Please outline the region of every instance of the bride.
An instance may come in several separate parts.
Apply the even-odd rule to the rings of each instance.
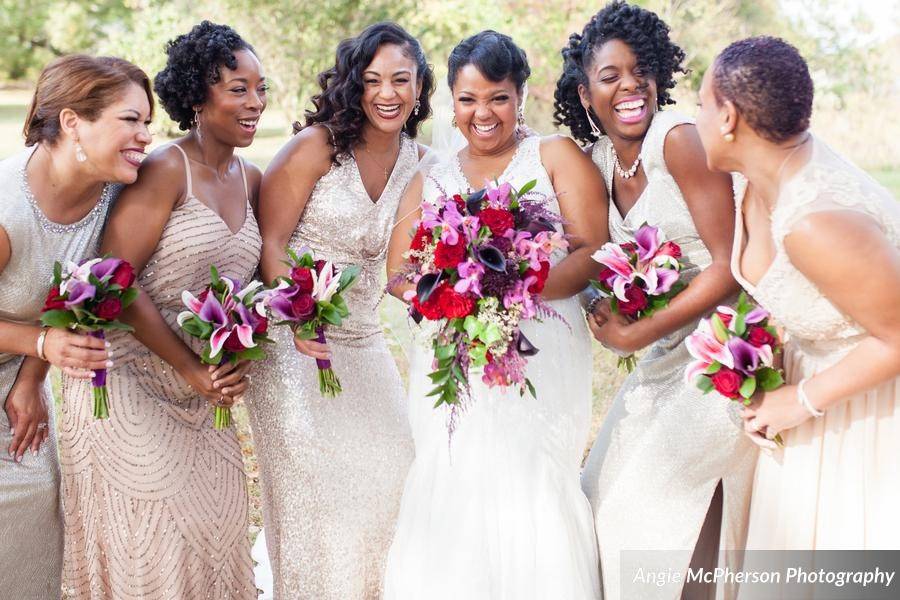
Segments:
[[[507,36],[486,30],[461,42],[449,56],[448,81],[453,98],[454,123],[468,143],[460,152],[413,179],[398,210],[398,219],[388,249],[389,278],[398,271],[410,241],[408,233],[419,215],[419,202],[434,202],[439,195],[473,191],[496,179],[518,188],[536,178],[536,191],[551,198],[548,208],[561,213],[570,242],[569,255],[556,256],[542,295],[566,321],[523,322],[522,331],[541,351],[529,360],[526,374],[536,387],[536,398],[486,386],[473,376],[471,400],[460,415],[452,439],[448,444],[446,404],[435,410],[428,394],[431,356],[427,338],[413,345],[410,376],[410,421],[417,454],[405,486],[396,533],[389,553],[384,585],[387,600],[484,600],[565,598],[569,600],[596,599],[600,595],[598,560],[589,505],[579,486],[579,470],[589,430],[591,407],[591,349],[586,325],[575,296],[597,269],[589,255],[607,239],[607,198],[605,186],[591,162],[569,138],[532,136],[524,126],[522,108],[524,85],[530,71],[524,52]],[[410,285],[395,285],[390,292],[400,298]]]

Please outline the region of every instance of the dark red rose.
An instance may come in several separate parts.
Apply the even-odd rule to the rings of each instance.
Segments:
[[[326,261],[320,259],[314,261],[314,267],[316,271],[317,274],[322,272],[322,270],[324,267]]]
[[[722,367],[719,371],[714,374],[710,377],[713,385],[718,392],[724,396],[733,399],[740,397],[739,390],[742,383],[742,379],[740,375],[734,371],[726,367]]]
[[[757,326],[750,326],[748,333],[747,340],[752,346],[759,347],[766,345],[773,346],[776,340],[774,336],[767,331],[763,327]]]
[[[198,300],[202,303],[205,302],[206,299],[210,292],[209,288],[206,288],[208,289],[204,289],[198,296]]]
[[[732,319],[732,315],[727,313],[719,312],[715,313],[717,314],[723,323],[726,327],[729,327]]]
[[[438,242],[435,251],[434,265],[440,269],[456,268],[458,264],[462,262],[465,256],[465,246],[461,240],[454,245],[449,245],[443,242]]]
[[[299,290],[302,294],[308,294],[312,292],[314,285],[312,272],[309,268],[303,267],[295,267],[291,269],[290,276],[294,283],[298,286]]]
[[[525,278],[532,276],[537,277],[537,281],[533,283],[529,286],[528,291],[532,293],[538,294],[542,292],[550,271],[550,263],[546,261],[541,261],[539,271],[531,268],[527,269],[523,276]]]
[[[237,329],[232,329],[229,335],[226,339],[223,346],[225,351],[232,353],[238,353],[246,349],[240,341],[237,333]]]
[[[466,295],[460,294],[448,286],[441,294],[438,300],[443,315],[448,318],[461,318],[471,314],[475,307],[475,303],[473,299]]]
[[[488,226],[494,236],[502,236],[509,229],[514,227],[514,219],[512,214],[508,210],[493,208],[486,208],[479,213],[478,217],[483,224]]]
[[[113,273],[111,280],[111,284],[117,284],[124,288],[130,287],[135,282],[135,274],[132,266],[128,261],[123,261],[116,269]]]
[[[438,288],[433,291],[426,302],[420,303],[418,297],[414,297],[412,301],[413,307],[427,319],[432,320],[437,320],[444,317],[440,299],[443,294],[448,287],[447,284],[441,284]]]
[[[106,298],[97,305],[95,312],[96,316],[102,319],[109,320],[113,320],[117,318],[122,311],[121,301],[117,298]]]
[[[679,245],[671,241],[667,241],[659,248],[658,253],[663,255],[667,255],[672,257],[676,259],[680,258],[682,255],[681,249]]]
[[[420,224],[415,233],[410,244],[410,249],[413,250],[420,251],[424,249],[427,243],[431,239],[431,234],[424,226]]]
[[[636,285],[633,285],[626,290],[625,294],[627,301],[618,300],[618,306],[619,312],[625,316],[632,317],[648,306],[648,300],[644,291]]]
[[[310,294],[299,294],[292,302],[292,309],[296,317],[302,320],[307,320],[315,313],[315,302]]]
[[[461,214],[465,214],[466,207],[466,203],[460,194],[455,194],[452,198],[458,209]]]
[[[617,274],[611,269],[607,267],[603,267],[598,276],[597,280],[602,283],[608,283],[606,282]]]
[[[264,334],[267,332],[268,324],[268,319],[264,317],[260,317],[253,331],[258,334]]]
[[[42,312],[46,312],[52,310],[65,310],[64,300],[59,296],[59,287],[54,287],[48,292]]]
[[[631,254],[637,251],[637,245],[633,242],[626,242],[620,245],[620,246],[626,254]]]

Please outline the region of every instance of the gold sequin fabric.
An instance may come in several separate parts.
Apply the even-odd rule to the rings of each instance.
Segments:
[[[7,453],[12,437],[5,410],[0,410],[0,565],[0,598],[54,599],[59,597],[63,550],[63,531],[59,497],[59,468],[57,460],[54,412],[51,406],[49,437],[36,455],[26,451],[18,464]],[[12,252],[8,263],[0,275],[0,319],[10,322],[35,324],[51,284],[54,261],[78,261],[95,253],[110,202],[120,190],[121,186],[107,186],[94,208],[83,219],[71,224],[59,224],[51,221],[42,213],[29,188],[24,169],[37,146],[32,146],[0,163],[0,224],[8,237]],[[4,403],[22,364],[22,356],[0,354],[0,396]],[[45,401],[50,401],[49,385],[45,385]]]
[[[335,399],[320,395],[315,360],[296,352],[289,331],[278,327],[272,333],[278,344],[269,361],[258,366],[248,398],[263,490],[265,530],[276,598],[322,600],[379,599],[384,561],[393,532],[403,484],[413,454],[401,380],[382,333],[376,306],[383,294],[386,250],[401,193],[412,176],[418,160],[416,143],[404,135],[396,164],[382,196],[375,203],[368,197],[353,157],[345,157],[317,182],[289,244],[292,249],[310,248],[318,258],[333,260],[340,266],[355,264],[363,268],[358,281],[345,296],[351,314],[342,327],[326,330],[334,369],[344,389]]]
[[[248,497],[240,447],[233,427],[222,432],[213,429],[213,409],[167,364],[127,333],[110,336],[115,364],[108,377],[110,419],[93,419],[91,389],[88,383],[68,379],[64,381],[60,437],[60,461],[63,475],[66,545],[64,585],[74,598],[129,600],[211,600],[256,598],[248,536]],[[172,212],[153,255],[137,279],[143,293],[150,297],[171,329],[198,353],[202,345],[180,331],[175,319],[183,308],[181,296],[183,289],[198,295],[210,281],[209,265],[216,265],[220,273],[248,282],[257,268],[262,244],[257,223],[248,202],[244,224],[234,235],[218,215],[191,194]]]
[[[685,573],[716,487],[722,480],[724,497],[721,544],[728,566],[738,569],[736,551],[744,546],[751,484],[757,451],[740,429],[735,404],[715,394],[706,395],[683,381],[684,369],[691,359],[682,341],[697,325],[693,323],[653,343],[618,392],[585,465],[581,483],[593,507],[605,598],[678,598],[683,578],[658,586],[634,584],[619,578],[622,551],[671,551],[660,556],[665,568]],[[688,282],[711,263],[711,256],[700,238],[676,181],[667,170],[663,151],[666,135],[676,126],[691,122],[676,112],[657,112],[642,144],[643,167],[649,184],[624,219],[610,200],[609,221],[612,242],[621,243],[634,239],[634,233],[644,223],[659,227],[666,239],[679,243],[687,266],[681,273]],[[612,190],[613,160],[611,140],[602,136],[594,147],[592,157],[604,176],[608,189]],[[650,562],[656,554],[644,552],[646,568],[661,567]],[[732,585],[725,592],[731,598],[736,591]]]

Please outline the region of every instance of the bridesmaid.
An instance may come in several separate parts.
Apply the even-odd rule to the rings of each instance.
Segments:
[[[143,163],[138,181],[123,192],[104,235],[101,249],[134,264],[142,294],[123,316],[136,332],[110,339],[118,363],[109,375],[110,419],[94,421],[87,384],[66,380],[61,437],[67,552],[65,578],[76,597],[134,599],[256,598],[247,532],[248,502],[241,452],[234,430],[214,430],[212,405],[229,406],[245,392],[247,364],[209,368],[199,361],[200,344],[182,333],[176,323],[183,289],[197,295],[209,282],[209,265],[215,264],[222,274],[247,282],[254,274],[262,245],[253,210],[261,172],[234,155],[234,148],[250,146],[266,102],[266,84],[255,50],[229,27],[205,21],[167,45],[168,63],[155,79],[155,89],[167,113],[189,134],[153,152]]]
[[[806,63],[794,47],[777,38],[761,37],[737,41],[723,51],[706,74],[700,92],[701,107],[697,124],[712,169],[741,172],[750,181],[743,201],[738,203],[732,271],[740,282],[786,331],[784,362],[787,385],[759,397],[752,408],[742,411],[746,430],[759,444],[773,449],[759,457],[751,506],[748,545],[752,549],[900,549],[900,483],[896,463],[900,448],[900,209],[895,199],[882,187],[808,131],[814,89]],[[767,441],[780,432],[785,443],[782,450]]]
[[[361,277],[346,296],[351,315],[340,328],[330,329],[328,345],[294,339],[284,328],[272,333],[279,343],[274,358],[260,367],[257,391],[249,400],[263,486],[265,526],[276,597],[344,600],[380,598],[384,560],[392,537],[404,481],[413,454],[401,380],[382,333],[377,307],[382,294],[386,249],[400,195],[411,178],[424,149],[414,141],[420,124],[429,116],[433,76],[419,42],[397,24],[385,22],[368,27],[358,36],[339,43],[335,65],[318,76],[323,91],[312,99],[317,110],[306,113],[306,123],[275,157],[263,180],[260,209],[263,250],[261,269],[266,282],[288,271],[282,263],[286,248],[310,248],[321,258],[362,267]],[[330,358],[344,389],[335,399],[320,396],[314,358]]]
[[[565,69],[556,89],[556,117],[584,144],[604,177],[612,200],[609,206],[610,237],[615,244],[633,240],[635,232],[644,222],[660,228],[666,238],[680,245],[687,268],[681,272],[690,285],[654,317],[633,322],[610,312],[608,301],[599,304],[588,321],[595,336],[605,346],[626,353],[647,349],[639,364],[620,389],[587,460],[581,482],[593,506],[605,597],[673,598],[681,594],[683,578],[671,578],[663,587],[620,580],[622,551],[669,550],[657,565],[649,553],[627,563],[626,568],[664,569],[684,575],[689,566],[716,568],[717,550],[736,551],[743,547],[756,448],[741,434],[735,408],[728,402],[705,396],[693,386],[683,382],[684,369],[691,359],[682,341],[695,327],[698,319],[731,297],[738,288],[729,271],[733,215],[732,181],[729,175],[709,172],[695,126],[687,116],[662,108],[674,103],[670,95],[676,72],[683,72],[684,52],[670,39],[668,26],[654,13],[622,2],[611,2],[591,19],[581,34],[573,34],[563,52]],[[725,561],[734,568],[738,557],[729,551]],[[701,593],[686,586],[683,593],[693,596]]]
[[[109,356],[101,340],[57,329],[40,329],[37,321],[50,287],[54,261],[78,261],[96,254],[107,211],[124,184],[134,182],[145,146],[152,141],[147,127],[152,116],[153,100],[147,75],[129,62],[117,58],[71,55],[52,62],[40,74],[25,124],[26,149],[0,163],[0,395],[4,400],[4,411],[0,411],[0,444],[5,451],[0,458],[0,598],[59,599],[63,544],[63,530],[58,497],[59,477],[51,396],[46,380],[48,363],[64,369],[72,378],[91,378],[88,370],[107,367]]]

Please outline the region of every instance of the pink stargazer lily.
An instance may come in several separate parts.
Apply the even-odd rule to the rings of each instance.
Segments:
[[[734,368],[734,359],[726,345],[716,337],[708,319],[702,319],[698,324],[697,330],[685,339],[685,343],[690,355],[707,366],[716,361],[730,368]]]
[[[340,278],[335,275],[332,262],[327,261],[319,274],[314,270],[312,271],[313,287],[312,295],[315,300],[325,302],[330,301],[340,284]]]

